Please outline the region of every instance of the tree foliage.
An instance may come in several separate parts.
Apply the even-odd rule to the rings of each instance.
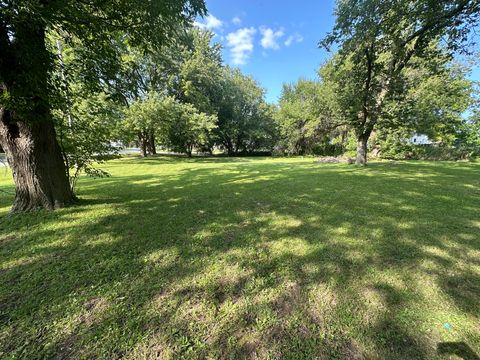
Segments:
[[[216,131],[216,141],[221,148],[225,149],[228,154],[237,154],[240,152],[246,153],[261,150],[272,150],[276,136],[276,128],[273,119],[273,109],[264,101],[264,91],[254,79],[241,73],[238,69],[233,69],[227,66],[223,70],[222,83],[222,95],[218,110],[218,127]]]
[[[276,115],[277,122],[279,126],[281,141],[279,145],[280,150],[289,154],[312,154],[318,146],[333,137],[345,131],[342,117],[338,107],[338,102],[331,86],[320,80],[308,80],[300,79],[296,83],[284,85],[279,104],[279,110]]]
[[[350,124],[355,130],[358,140],[357,163],[362,164],[366,163],[366,148],[368,139],[377,123],[383,118],[382,114],[387,100],[405,92],[405,72],[417,58],[431,58],[439,55],[438,49],[432,45],[437,43],[441,37],[447,38],[445,49],[451,51],[458,50],[467,39],[473,24],[478,20],[480,5],[479,1],[463,0],[450,1],[414,0],[398,0],[394,1],[372,0],[342,0],[337,2],[335,26],[331,33],[322,40],[321,44],[327,48],[334,44],[339,44],[339,54],[334,67],[340,69],[335,75],[337,81],[347,90],[344,98],[348,97],[352,104],[347,109]]]

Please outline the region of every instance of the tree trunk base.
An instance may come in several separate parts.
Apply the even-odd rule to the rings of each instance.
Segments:
[[[366,166],[367,162],[367,150],[368,136],[364,135],[362,135],[358,137],[357,142],[357,151],[355,164],[359,166]]]
[[[20,121],[15,121],[4,111],[0,124],[0,142],[5,151],[14,178],[16,195],[11,212],[24,212],[41,208],[51,210],[62,208],[73,204],[76,199],[70,187],[67,175],[67,170],[63,161],[60,147],[57,141],[53,123],[47,120],[34,122],[30,124]]]

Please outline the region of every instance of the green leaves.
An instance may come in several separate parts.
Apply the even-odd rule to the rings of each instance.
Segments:
[[[333,31],[321,41],[321,45],[327,48],[335,44],[339,46],[339,53],[333,61],[335,65],[327,69],[325,78],[333,82],[334,87],[349,123],[354,128],[359,139],[367,140],[377,124],[386,126],[385,120],[389,119],[389,101],[403,100],[410,87],[417,85],[408,83],[408,72],[423,61],[422,66],[427,66],[434,63],[435,59],[444,60],[445,55],[449,56],[465,44],[473,23],[478,21],[480,14],[480,5],[479,1],[459,0],[454,1],[440,0],[397,0],[393,1],[375,0],[337,0],[336,21]],[[438,44],[441,38],[445,38],[443,50]]]
[[[131,105],[125,112],[124,126],[125,133],[132,139],[139,133],[150,131],[154,133],[162,145],[163,145],[174,151],[191,154],[194,148],[200,148],[207,142],[212,131],[216,127],[217,117],[214,115],[209,115],[201,112],[191,104],[179,102],[172,97],[162,97],[156,93],[149,93],[146,99],[139,99],[131,104]]]
[[[335,130],[344,123],[341,112],[339,110],[339,102],[332,86],[332,82],[305,80],[301,79],[293,84],[284,85],[282,94],[279,105],[279,110],[276,115],[276,119],[280,129],[281,137],[280,147],[282,151],[291,154],[311,154],[314,147],[328,136],[336,136]]]

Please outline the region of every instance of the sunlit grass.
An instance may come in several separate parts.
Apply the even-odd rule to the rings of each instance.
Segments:
[[[480,353],[480,163],[377,163],[364,168],[340,164],[318,164],[312,159],[233,158],[189,159],[160,157],[148,159],[127,158],[110,162],[104,166],[113,176],[105,179],[82,178],[79,183],[79,205],[54,212],[39,211],[23,215],[7,215],[13,196],[0,192],[0,358],[56,357],[61,358],[125,357],[196,358],[386,358],[390,359],[447,358],[460,351]],[[13,192],[9,173],[0,172],[0,189]]]

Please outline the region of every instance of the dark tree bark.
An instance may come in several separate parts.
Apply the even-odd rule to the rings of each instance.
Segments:
[[[234,147],[230,138],[225,138],[224,142],[223,140],[224,147],[225,147],[227,151],[227,155],[229,156],[233,156],[234,154]]]
[[[153,130],[150,130],[148,140],[148,151],[151,155],[155,155],[157,154],[156,149],[155,139],[155,135]]]
[[[19,212],[28,211],[36,208],[57,209],[71,204],[75,198],[69,184],[67,171],[57,139],[50,110],[48,78],[51,67],[51,60],[45,45],[45,31],[40,19],[33,19],[28,19],[15,24],[15,38],[11,39],[6,35],[4,22],[0,24],[0,94],[7,94],[12,100],[8,107],[0,107],[0,144],[6,153],[7,159],[12,170],[16,193],[12,211]]]
[[[5,151],[9,165],[11,166],[16,189],[16,194],[12,211],[17,212],[28,211],[36,208],[55,209],[67,206],[75,200],[69,184],[64,163],[53,125],[52,121],[40,121],[33,123],[29,123],[13,120],[11,114],[4,110],[0,112],[1,117],[0,126],[0,142]]]

